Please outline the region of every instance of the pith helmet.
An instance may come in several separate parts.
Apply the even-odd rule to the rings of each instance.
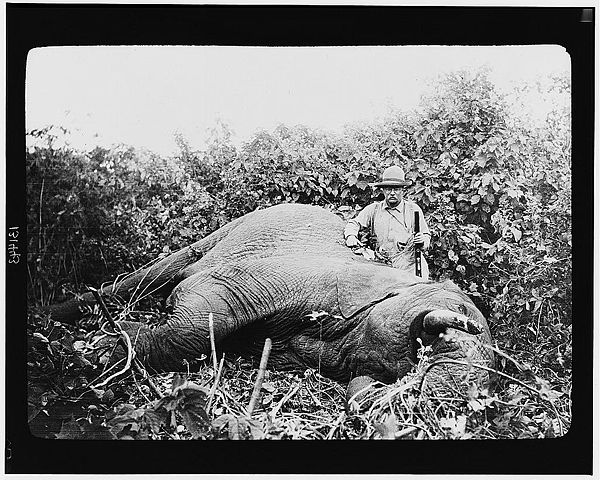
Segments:
[[[396,166],[390,166],[384,170],[382,177],[382,181],[374,183],[373,186],[382,188],[389,187],[399,187],[411,185],[411,181],[405,180],[405,176],[404,172],[400,167]]]

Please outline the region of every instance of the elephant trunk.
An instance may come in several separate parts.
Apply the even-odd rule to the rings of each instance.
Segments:
[[[417,338],[421,338],[424,344],[431,346],[430,362],[426,364],[422,372],[422,391],[431,394],[446,396],[459,392],[464,393],[472,383],[483,385],[490,381],[489,368],[493,366],[494,358],[493,352],[485,345],[490,342],[489,332],[477,318],[452,311],[443,309],[436,309],[420,315],[411,326],[411,333],[413,337],[413,354],[416,361]]]
[[[493,365],[494,359],[493,353],[479,337],[456,329],[449,328],[446,332],[438,337],[432,345],[431,361],[427,364],[422,372],[422,383],[421,389],[424,393],[442,396],[464,394],[472,384],[483,386],[490,382],[490,369]]]

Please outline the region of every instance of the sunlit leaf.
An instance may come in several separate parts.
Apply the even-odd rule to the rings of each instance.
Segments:
[[[395,439],[395,435],[398,431],[397,419],[394,414],[390,414],[383,423],[377,423],[374,425],[376,430],[381,436],[384,439]]]

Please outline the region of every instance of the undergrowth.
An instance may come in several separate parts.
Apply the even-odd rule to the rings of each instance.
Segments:
[[[62,439],[146,439],[150,440],[233,439],[402,439],[406,440],[552,438],[564,435],[570,426],[570,381],[549,373],[549,369],[532,366],[496,349],[498,369],[491,387],[471,385],[466,389],[455,389],[433,397],[422,388],[423,378],[431,364],[426,346],[420,350],[418,364],[410,374],[390,385],[376,383],[354,397],[345,408],[345,386],[323,376],[312,368],[299,372],[266,370],[253,414],[248,416],[248,407],[258,373],[257,366],[247,359],[222,357],[221,368],[216,369],[209,359],[183,373],[150,374],[145,378],[138,372],[129,371],[101,388],[96,388],[103,370],[90,348],[101,316],[98,310],[91,310],[78,327],[64,326],[32,308],[29,313],[30,343],[28,351],[29,423],[32,433],[37,436]],[[127,319],[155,322],[161,315],[155,310],[128,312]]]

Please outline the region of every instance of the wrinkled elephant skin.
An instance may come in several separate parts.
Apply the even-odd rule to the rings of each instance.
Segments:
[[[151,292],[170,293],[167,301],[171,312],[167,323],[154,329],[130,322],[121,322],[134,341],[137,355],[146,365],[158,370],[181,370],[184,364],[210,352],[208,315],[213,314],[217,348],[245,355],[259,356],[266,337],[272,338],[273,345],[269,363],[272,368],[315,368],[331,378],[345,382],[360,375],[391,383],[409,372],[417,358],[418,342],[432,346],[432,358],[490,365],[493,357],[485,345],[490,343],[490,333],[485,319],[468,297],[451,281],[437,282],[423,280],[411,274],[355,256],[344,244],[342,234],[344,222],[334,214],[318,207],[296,204],[284,204],[253,212],[233,221],[207,237],[102,290],[103,295],[114,294],[134,300]],[[80,314],[79,305],[95,301],[90,293],[52,307],[53,319],[74,322]],[[428,379],[429,383],[443,382],[446,369],[440,367],[438,374]],[[464,372],[467,367],[455,363],[450,365],[457,374]]]

